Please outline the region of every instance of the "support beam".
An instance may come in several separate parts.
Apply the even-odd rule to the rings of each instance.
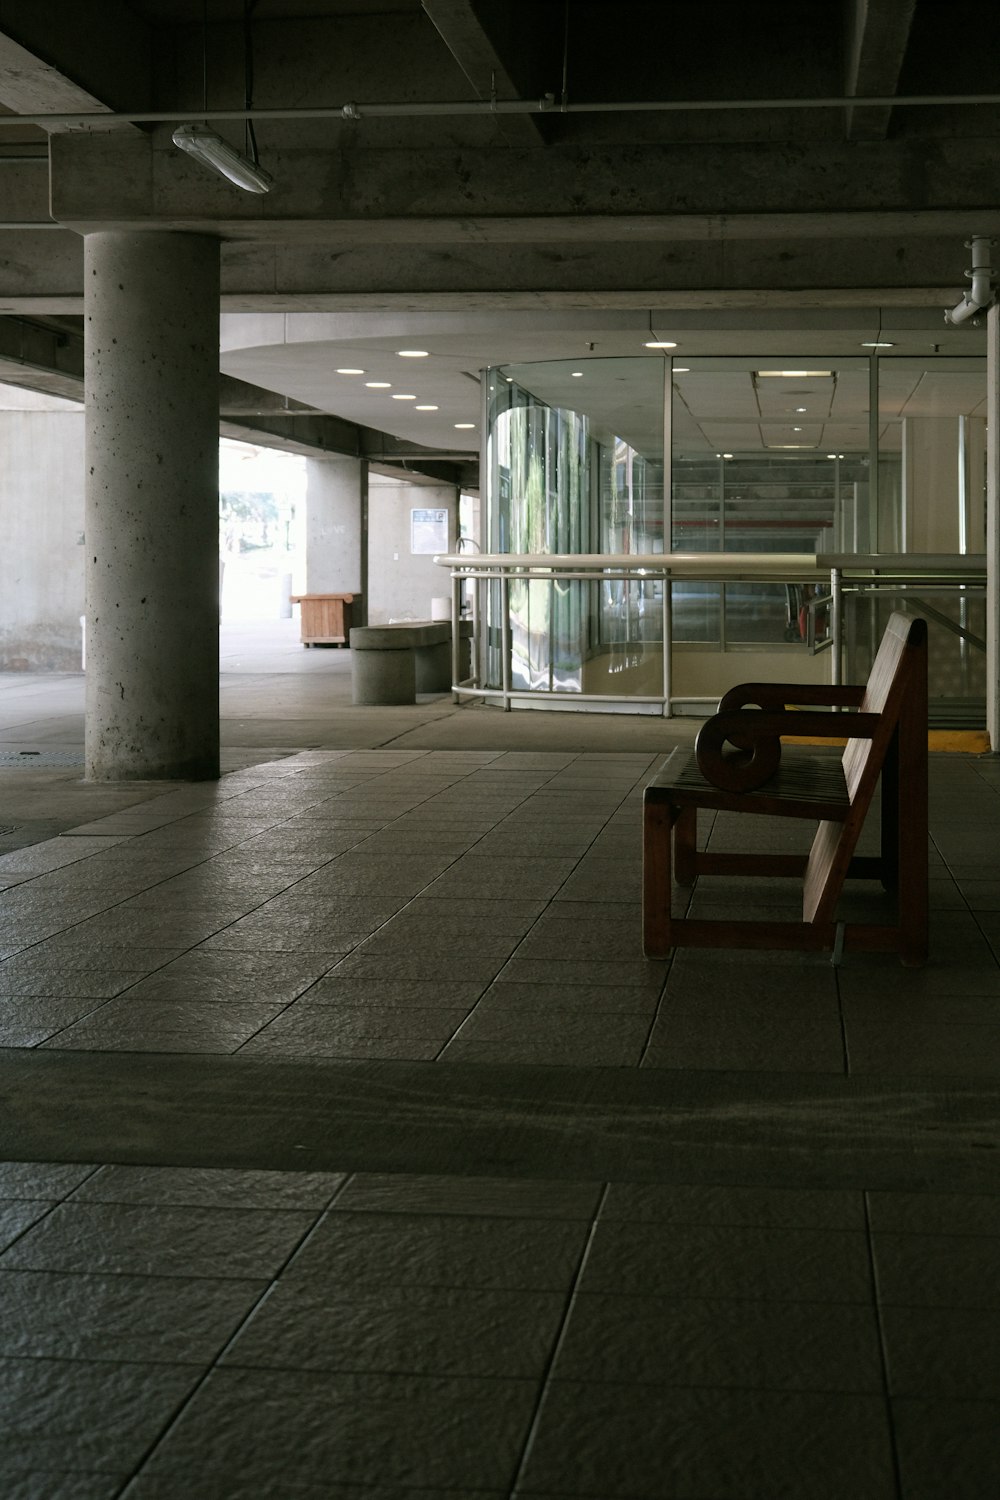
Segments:
[[[34,0],[5,0],[0,13],[0,104],[15,114],[68,113],[106,113],[152,100],[151,27],[123,0],[103,0],[100,5],[80,5],[77,0],[48,0],[41,6]],[[86,130],[140,136],[140,127],[125,119],[88,123]]]
[[[519,91],[495,45],[484,28],[470,0],[422,0],[423,9],[461,69],[479,99],[488,100],[495,95],[499,99],[517,99]],[[500,135],[515,145],[541,145],[544,141],[543,131],[536,116],[497,116]]]
[[[868,97],[883,97],[896,93],[913,19],[916,0],[853,0],[851,13],[845,88],[847,94]],[[892,112],[890,106],[848,106],[846,113],[846,133],[849,140],[878,140],[886,137]]]

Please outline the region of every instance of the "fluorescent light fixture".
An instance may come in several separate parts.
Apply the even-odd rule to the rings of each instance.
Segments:
[[[476,424],[469,422],[454,423],[455,428],[459,430],[473,430]]]
[[[415,401],[416,397],[415,394],[393,393],[392,399],[400,401]]]
[[[571,373],[571,378],[583,378],[583,371],[575,371]]]
[[[651,349],[672,349],[677,347],[676,342],[670,341],[652,340],[645,342],[644,347]]]
[[[675,375],[683,373],[690,373],[690,367],[682,367],[674,366],[672,373]]]
[[[834,372],[830,370],[780,369],[763,369],[755,372],[757,378],[831,378]]]
[[[397,351],[398,357],[411,358],[419,358],[428,357],[429,351],[418,349],[404,349]]]
[[[416,405],[415,410],[422,411],[435,411],[439,410],[438,405],[426,404]]]
[[[877,349],[895,347],[895,343],[887,341],[867,341],[861,343],[861,347]]]
[[[242,154],[206,125],[186,124],[178,127],[173,133],[172,140],[177,147],[212,169],[245,191],[260,194],[268,192],[273,182],[272,176]]]
[[[365,381],[366,388],[379,389],[387,389],[391,388],[391,383],[384,381]]]
[[[341,367],[336,369],[336,373],[344,375],[362,375],[366,373],[363,369],[350,367]]]

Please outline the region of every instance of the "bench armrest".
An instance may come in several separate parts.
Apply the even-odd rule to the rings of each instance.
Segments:
[[[697,764],[706,780],[723,790],[739,792],[755,790],[766,783],[776,772],[780,763],[782,734],[833,739],[874,737],[883,721],[879,714],[857,713],[841,716],[827,713],[776,711],[746,709],[720,712],[707,720],[698,733],[695,745]]]
[[[766,711],[782,710],[791,704],[825,705],[831,707],[859,707],[864,697],[866,686],[848,685],[786,683],[751,683],[739,684],[728,690],[719,701],[717,712],[726,712],[754,705]]]

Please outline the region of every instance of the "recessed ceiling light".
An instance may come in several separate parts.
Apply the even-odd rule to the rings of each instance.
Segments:
[[[582,378],[584,372],[580,371],[575,371],[571,373],[572,378]]]
[[[833,453],[829,453],[825,455],[829,459],[834,459],[838,456]]]
[[[678,347],[675,341],[650,340],[645,342],[644,347],[651,349],[672,349]]]
[[[796,413],[805,413],[808,409],[804,407],[797,407],[794,409]]]
[[[476,424],[469,422],[454,423],[455,429],[464,430],[474,429]]]
[[[723,453],[722,457],[725,459],[731,459],[735,456],[731,453]]]
[[[868,348],[888,348],[895,347],[895,343],[887,341],[865,341],[861,343],[861,347]]]
[[[344,375],[362,375],[366,373],[362,368],[340,367],[335,372]]]
[[[440,409],[437,405],[423,404],[421,405],[417,405],[415,409],[419,411],[436,411]]]
[[[383,381],[367,381],[365,383],[367,388],[378,389],[387,389],[391,388],[391,383]]]
[[[799,426],[793,426],[792,430],[797,433],[801,433],[803,429]]]
[[[418,349],[404,349],[397,351],[399,357],[412,358],[419,358],[428,357],[429,351]]]
[[[834,373],[830,370],[780,369],[763,369],[755,372],[757,378],[830,378]]]
[[[391,399],[406,401],[415,401],[417,397],[413,394],[394,393]]]

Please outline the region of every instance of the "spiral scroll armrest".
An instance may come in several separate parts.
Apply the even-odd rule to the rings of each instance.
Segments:
[[[760,709],[738,709],[718,713],[704,723],[694,744],[697,763],[702,774],[710,783],[722,790],[737,792],[753,791],[764,785],[776,772],[780,763],[782,734],[821,738],[872,738],[881,723],[881,715],[854,712],[843,717],[814,712],[767,711]]]
[[[860,706],[866,690],[865,686],[849,685],[783,683],[761,683],[751,682],[737,685],[727,691],[719,701],[717,712],[727,712],[754,706],[769,712],[779,712],[791,705],[801,705],[856,708]]]

